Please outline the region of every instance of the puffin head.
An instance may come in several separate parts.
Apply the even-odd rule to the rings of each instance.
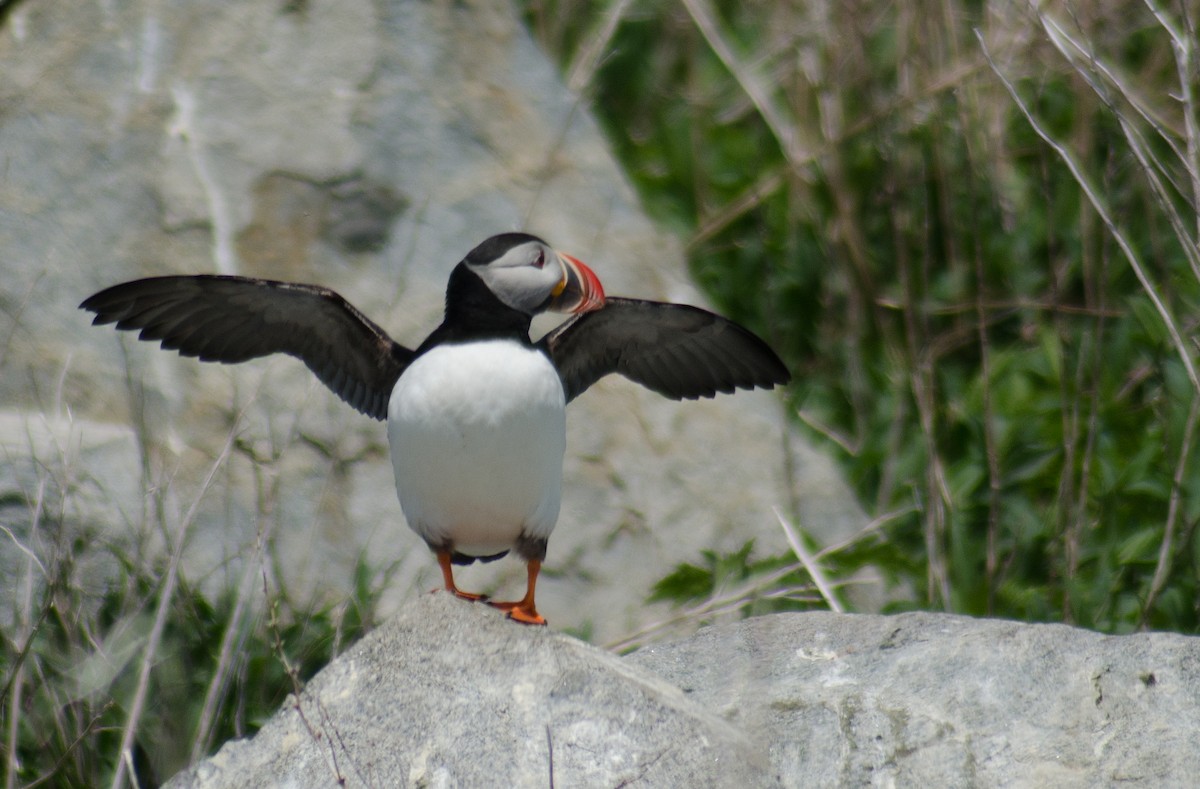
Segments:
[[[605,296],[601,283],[593,271],[576,258],[555,250],[538,237],[523,233],[506,233],[490,237],[472,250],[463,261],[465,267],[479,277],[490,292],[507,306],[532,316],[548,310],[565,313],[580,313],[598,309],[605,304]]]

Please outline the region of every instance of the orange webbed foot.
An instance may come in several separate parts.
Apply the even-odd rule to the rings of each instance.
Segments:
[[[515,608],[507,613],[507,618],[526,625],[547,626],[547,620],[535,611],[531,612],[521,608]]]
[[[537,559],[530,559],[527,563],[527,589],[525,597],[521,601],[509,602],[489,602],[488,604],[501,610],[507,611],[508,618],[521,623],[531,625],[546,625],[546,620],[537,612],[535,604],[535,593],[536,581],[540,570],[541,562]]]
[[[528,625],[539,625],[543,626],[547,624],[546,620],[538,613],[533,605],[523,600],[521,601],[487,601],[488,605],[507,612],[507,618]]]
[[[430,590],[431,595],[443,591],[447,591],[453,594],[456,598],[472,602],[489,602],[489,597],[485,594],[481,594],[465,592],[456,588],[454,589],[445,589],[442,587],[436,587]]]

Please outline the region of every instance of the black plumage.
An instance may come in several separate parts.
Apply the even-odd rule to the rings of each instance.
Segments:
[[[376,419],[385,419],[388,399],[398,377],[418,353],[393,341],[383,330],[333,290],[319,286],[231,276],[199,275],[149,278],[113,286],[86,299],[80,306],[96,314],[93,324],[116,323],[117,329],[139,331],[139,340],[160,341],[162,347],[202,361],[234,363],[282,352],[302,360],[328,388],[356,409]],[[536,343],[551,357],[560,374],[568,403],[605,375],[618,373],[671,399],[693,399],[757,387],[768,388],[788,382],[790,376],[784,364],[763,340],[742,326],[699,307],[609,296],[602,308],[574,316]],[[447,311],[447,320],[418,347],[420,352],[439,343],[481,337],[480,315],[491,316],[484,324],[500,337],[528,331],[530,317],[515,314],[488,294],[473,292],[484,285],[464,268],[453,276],[463,281],[450,296],[458,307]]]
[[[79,307],[95,313],[94,325],[114,323],[119,330],[139,330],[139,340],[160,341],[161,347],[208,362],[237,363],[279,352],[301,359],[325,385],[354,408],[376,419],[385,419],[388,399],[396,381],[415,355],[397,342],[334,291],[319,286],[231,276],[202,275],[155,277],[112,286],[86,299]]]
[[[785,365],[763,340],[742,326],[705,310],[691,306],[633,299],[609,297],[602,309],[579,314],[549,333],[539,344],[547,350],[560,374],[568,403],[605,375],[616,372],[670,399],[694,399],[733,392],[735,388],[771,388],[790,379]]]

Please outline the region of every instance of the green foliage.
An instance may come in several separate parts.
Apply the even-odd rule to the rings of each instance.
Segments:
[[[666,601],[683,605],[703,604],[718,598],[726,591],[734,591],[735,599],[746,598],[740,608],[746,616],[786,611],[809,610],[820,607],[819,599],[812,595],[807,576],[784,557],[774,557],[752,560],[753,541],[748,541],[737,551],[725,555],[706,550],[701,553],[701,565],[683,563],[656,584],[650,597],[650,601]],[[787,590],[791,594],[766,596],[761,592],[753,594],[745,592],[753,589],[755,580],[768,577],[772,591]]]
[[[1117,633],[1142,627],[1200,632],[1199,467],[1193,450],[1198,398],[1163,315],[1134,269],[1138,264],[1180,329],[1186,353],[1195,358],[1196,321],[1200,282],[1187,256],[1195,251],[1197,201],[1187,150],[1196,150],[1195,105],[1182,106],[1171,29],[1136,3],[1118,3],[1107,19],[965,2],[916,12],[903,4],[652,3],[629,6],[607,42],[595,42],[614,7],[586,0],[528,3],[529,22],[548,48],[578,72],[577,58],[590,47],[602,52],[585,91],[651,214],[687,238],[691,269],[723,311],[768,336],[797,375],[789,398],[814,438],[836,452],[865,507],[878,514],[899,512],[869,549],[838,559],[838,573],[870,564],[895,583],[896,607],[921,606],[1034,620],[1062,620]],[[739,552],[679,567],[659,584],[654,597],[693,602],[764,561]],[[1043,140],[1036,125],[1068,151],[1117,224],[1107,227],[1063,157]],[[1057,49],[1047,31],[1055,23],[1071,41]],[[1004,86],[1002,74],[1033,117],[1031,124]],[[987,62],[975,29],[981,29],[997,65]],[[1131,263],[1116,240],[1120,231],[1138,258]],[[1068,60],[1076,44],[1094,55]]]
[[[698,618],[703,620],[733,605],[743,617],[790,611],[823,610],[826,604],[804,569],[789,555],[754,558],[754,543],[752,539],[735,551],[728,553],[703,550],[698,564],[682,563],[655,585],[649,598],[651,602],[663,601],[694,610]],[[904,567],[905,557],[898,554],[890,543],[879,539],[877,535],[867,535],[840,548],[818,556],[825,571],[832,578],[846,577],[858,569],[868,566]]]
[[[241,607],[231,592],[212,602],[198,590],[182,587],[172,598],[155,662],[133,752],[139,786],[153,786],[187,764],[197,739],[201,756],[228,740],[253,734],[292,692],[373,625],[370,618],[384,584],[361,561],[356,569],[354,592],[346,602],[318,609],[294,610],[284,593],[272,593],[269,614],[244,615],[234,622],[235,612],[263,608],[261,582],[249,606]],[[111,781],[151,626],[165,568],[138,569],[125,561],[124,574],[95,598],[73,581],[70,566],[59,566],[38,607],[37,626],[24,649],[8,638],[0,642],[0,720],[7,732],[12,694],[20,694],[15,781],[50,786],[73,787],[106,785]],[[218,683],[211,723],[206,731],[196,731],[211,684]],[[222,659],[220,647],[232,627],[235,648]]]

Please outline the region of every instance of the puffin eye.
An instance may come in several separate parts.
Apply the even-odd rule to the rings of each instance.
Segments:
[[[539,269],[543,269],[545,262],[545,254],[543,250],[539,250],[536,258],[532,263],[533,266]]]

